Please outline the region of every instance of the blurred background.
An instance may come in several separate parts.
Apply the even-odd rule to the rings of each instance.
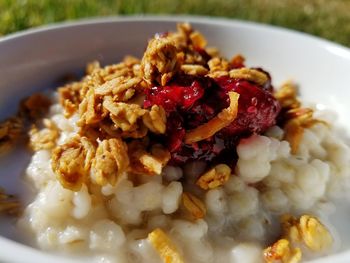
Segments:
[[[350,47],[350,0],[182,0],[76,0],[0,0],[0,35],[4,35],[21,30],[42,25],[61,21],[74,20],[82,18],[106,16],[144,14],[185,14],[211,16],[218,16],[260,22],[294,29],[316,35]]]

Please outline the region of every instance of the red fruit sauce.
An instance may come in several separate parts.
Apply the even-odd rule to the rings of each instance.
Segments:
[[[278,102],[271,93],[273,89],[270,80],[263,86],[241,79],[232,79],[228,77],[222,77],[214,79],[207,77],[197,77],[185,75],[181,75],[174,78],[172,82],[163,87],[157,86],[146,91],[146,96],[143,107],[148,108],[155,104],[160,105],[165,109],[167,116],[167,127],[165,135],[154,138],[163,142],[171,153],[172,158],[170,163],[174,165],[181,165],[191,160],[217,161],[229,163],[235,159],[236,153],[236,146],[240,138],[249,136],[254,133],[262,133],[272,126],[276,123],[276,118],[280,110],[280,106]],[[207,122],[218,114],[223,109],[229,106],[228,91],[234,91],[240,94],[238,105],[238,114],[236,118],[232,123],[209,138],[196,143],[188,144],[184,144],[184,138],[186,131],[193,129]]]

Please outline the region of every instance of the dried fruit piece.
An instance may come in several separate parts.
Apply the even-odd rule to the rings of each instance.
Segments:
[[[299,221],[299,228],[300,234],[306,246],[312,250],[317,251],[322,251],[327,249],[331,247],[333,243],[333,239],[331,235],[325,226],[315,217],[307,215],[302,215]]]
[[[214,167],[207,172],[200,176],[196,183],[200,187],[205,190],[212,189],[220,186],[227,182],[231,174],[231,169],[228,165],[224,164],[219,164]]]
[[[81,137],[77,136],[72,138],[66,143],[55,148],[52,153],[52,169],[56,174],[62,186],[73,191],[79,191],[82,185],[86,180],[92,161],[95,155],[95,146],[85,137]]]
[[[48,119],[44,119],[43,122],[45,128],[39,131],[37,127],[34,124],[29,132],[30,141],[29,144],[32,150],[37,151],[44,149],[48,150],[54,148],[56,145],[56,141],[59,137],[59,130],[55,123],[52,121]]]
[[[189,214],[195,219],[200,219],[205,217],[206,213],[206,209],[204,203],[198,198],[192,194],[187,192],[184,192],[182,195],[182,200],[184,207]]]
[[[186,133],[185,138],[185,144],[189,144],[203,140],[208,138],[214,135],[214,134],[227,126],[236,118],[238,110],[238,100],[240,95],[235,92],[228,92],[229,97],[230,99],[230,103],[229,107],[224,109],[218,115],[207,122],[207,123],[203,124],[196,128]]]
[[[264,258],[267,263],[281,262],[282,263],[296,263],[300,262],[302,255],[300,248],[298,248],[292,249],[288,240],[284,239],[280,239],[271,246],[266,248],[263,253],[264,254]]]
[[[159,254],[161,258],[164,263],[184,263],[184,261],[181,255],[175,245],[162,229],[157,228],[148,234],[148,239],[151,244],[153,247]]]
[[[97,148],[95,157],[93,161],[92,168],[93,173],[94,171],[94,176],[96,183],[100,185],[104,185],[108,183],[114,186],[119,176],[128,169],[129,164],[129,160],[128,155],[127,146],[121,139],[117,138],[113,138],[111,139],[107,139],[102,141]]]

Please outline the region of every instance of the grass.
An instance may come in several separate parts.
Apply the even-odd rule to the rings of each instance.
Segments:
[[[135,14],[190,14],[229,17],[237,19],[248,20],[282,26],[317,35],[350,47],[350,0],[186,0],[90,0],[0,0],[0,34],[5,35],[16,31],[38,26],[44,24],[67,20],[71,20],[88,17]]]

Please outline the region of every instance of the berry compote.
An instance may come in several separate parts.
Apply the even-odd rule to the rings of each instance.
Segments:
[[[270,80],[263,86],[241,79],[234,79],[227,77],[214,78],[206,77],[197,77],[186,75],[178,75],[166,86],[155,86],[150,89],[146,90],[146,96],[143,107],[148,108],[155,104],[161,106],[165,109],[167,116],[167,127],[165,135],[155,138],[163,142],[171,153],[171,164],[176,165],[181,165],[191,160],[199,160],[229,163],[234,160],[236,152],[236,146],[240,138],[249,136],[254,133],[262,133],[275,124],[277,116],[280,110],[280,106],[277,100],[272,96],[272,88]],[[237,116],[233,122],[209,138],[192,144],[184,144],[184,138],[187,131],[193,129],[207,122],[214,117],[221,111],[229,106],[229,101],[228,92],[233,91],[240,94],[238,105],[238,112]]]

